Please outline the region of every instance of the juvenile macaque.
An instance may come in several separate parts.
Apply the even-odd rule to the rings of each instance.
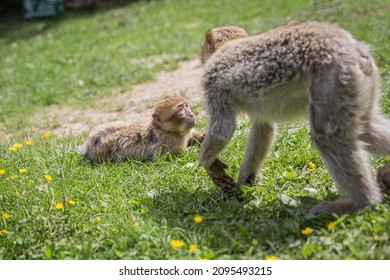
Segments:
[[[369,153],[390,154],[390,121],[382,116],[379,105],[380,93],[379,73],[367,45],[354,39],[351,34],[336,25],[314,22],[296,22],[256,35],[249,35],[243,28],[232,26],[223,26],[212,29],[207,32],[202,45],[201,60],[205,67],[202,81],[209,117],[209,125],[199,159],[214,183],[224,190],[232,190],[238,185],[253,181],[272,144],[277,123],[291,120],[302,115],[309,117],[312,142],[326,163],[330,174],[344,198],[332,202],[324,201],[313,207],[311,213],[342,214],[382,202],[382,193],[370,170]],[[226,146],[232,137],[236,124],[236,115],[241,112],[246,113],[250,118],[252,125],[244,158],[241,165],[237,184],[225,171],[226,165],[216,157]]]
[[[105,161],[122,161],[128,159],[133,159],[149,161],[155,161],[159,155],[163,155],[169,152],[175,156],[187,148],[188,141],[192,138],[199,142],[203,141],[204,133],[191,130],[195,125],[196,119],[186,99],[176,95],[167,95],[164,99],[155,104],[153,118],[150,124],[146,126],[141,123],[133,122],[109,123],[98,127],[92,130],[86,141],[79,149],[79,153],[94,162],[99,163]]]

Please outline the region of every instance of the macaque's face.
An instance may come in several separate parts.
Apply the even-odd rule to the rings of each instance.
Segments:
[[[188,125],[190,127],[194,127],[196,122],[196,120],[195,116],[192,111],[187,101],[186,101],[176,106],[175,111],[175,112],[172,116],[171,120],[178,123],[184,123]]]
[[[167,96],[161,101],[157,103],[155,109],[155,113],[153,114],[154,122],[157,126],[167,131],[177,133],[187,133],[190,129],[194,127],[196,123],[196,118],[189,105],[186,99],[179,96]]]

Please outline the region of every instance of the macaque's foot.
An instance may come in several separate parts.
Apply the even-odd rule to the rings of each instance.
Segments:
[[[330,201],[323,201],[316,205],[312,207],[309,211],[310,214],[315,215],[323,214],[326,215],[330,215],[334,214],[341,215],[353,212],[364,207],[365,206],[357,206],[351,202],[352,201],[340,199],[332,202]]]
[[[382,193],[386,194],[390,194],[390,162],[385,165],[378,171],[377,178],[378,183]]]
[[[255,173],[251,173],[251,174],[244,176],[240,176],[238,180],[238,185],[246,184],[249,185],[253,184],[254,181],[256,177]]]
[[[224,169],[227,168],[227,165],[217,158],[212,165],[210,167],[208,174],[214,183],[224,191],[231,191],[236,187],[236,183],[234,182],[233,178],[226,173]]]

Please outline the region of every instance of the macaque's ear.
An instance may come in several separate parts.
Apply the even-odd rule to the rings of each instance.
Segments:
[[[204,45],[205,51],[209,53],[213,53],[215,50],[215,44],[214,33],[211,29],[211,31],[208,31],[206,35]]]

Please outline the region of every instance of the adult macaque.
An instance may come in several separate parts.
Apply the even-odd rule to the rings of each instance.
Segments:
[[[149,125],[145,127],[142,123],[132,122],[128,123],[124,122],[112,123],[105,124],[92,130],[86,141],[79,149],[79,153],[94,162],[99,163],[103,161],[122,161],[128,159],[135,159],[149,161],[155,161],[159,155],[163,155],[169,152],[175,156],[187,148],[188,141],[192,138],[199,142],[203,142],[204,133],[191,130],[195,125],[196,119],[187,101],[182,97],[175,95],[167,95],[164,99],[155,104],[153,119]]]
[[[217,27],[208,31],[203,41],[201,60],[204,65],[203,84],[209,117],[209,125],[199,159],[214,183],[224,190],[234,189],[237,185],[251,182],[255,177],[272,144],[277,123],[291,120],[306,113],[309,119],[312,143],[320,153],[340,191],[346,197],[335,201],[324,201],[310,209],[311,213],[342,214],[382,202],[382,193],[370,170],[369,152],[382,154],[390,154],[390,121],[381,116],[379,103],[380,95],[379,73],[367,45],[355,40],[350,33],[335,25],[315,22],[296,23],[251,36],[241,27],[229,26]],[[236,115],[241,112],[246,113],[250,118],[252,125],[237,183],[225,172],[226,165],[216,157],[226,146],[234,133],[236,122]]]

